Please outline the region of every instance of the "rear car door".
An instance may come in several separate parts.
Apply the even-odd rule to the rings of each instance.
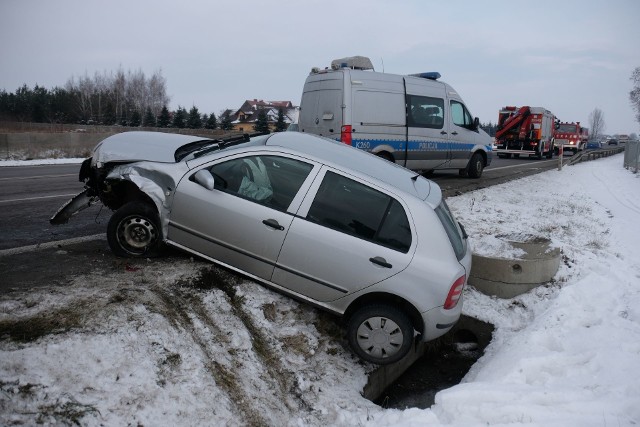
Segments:
[[[291,156],[262,154],[264,155],[241,155],[205,166],[215,178],[214,190],[209,190],[194,181],[195,170],[180,182],[173,199],[168,230],[168,240],[189,249],[263,279],[269,280],[286,234],[292,222],[294,215],[302,200],[304,191],[299,194],[301,188],[309,185],[312,179],[309,175],[315,166],[312,162]]]
[[[404,204],[396,197],[353,177],[325,167],[320,173],[310,190],[297,215],[291,224],[272,277],[272,282],[311,299],[324,302],[334,300],[389,278],[406,268],[410,262],[416,245],[413,236],[413,226]]]

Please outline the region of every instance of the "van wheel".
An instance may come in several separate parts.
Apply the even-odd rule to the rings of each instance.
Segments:
[[[377,156],[382,158],[390,162],[395,163],[393,156],[387,152],[381,152],[376,154]]]
[[[109,221],[107,229],[107,237],[108,243],[115,256],[137,258],[158,256],[161,238],[160,223],[156,210],[148,204],[143,202],[135,201],[124,205],[114,213]]]
[[[357,355],[364,360],[375,364],[382,365],[394,363],[406,356],[410,349],[413,341],[413,327],[408,317],[402,312],[390,306],[382,304],[363,306],[350,317],[347,327],[347,336],[350,346]]]
[[[471,178],[480,178],[482,174],[484,167],[484,161],[480,153],[474,153],[471,158],[467,167],[467,175]]]

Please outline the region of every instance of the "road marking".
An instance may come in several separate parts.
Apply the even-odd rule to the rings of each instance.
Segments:
[[[106,233],[80,237],[56,241],[49,242],[26,246],[0,250],[0,257],[47,249],[79,243],[96,240],[102,240],[106,239]]]
[[[520,167],[526,166],[530,166],[533,164],[527,163],[521,163],[519,164],[513,165],[494,168],[488,168],[484,170],[484,172],[488,172],[505,169]],[[535,163],[535,165],[539,165],[551,162],[553,162],[557,163],[559,161],[555,160],[548,160],[544,161],[539,161]]]
[[[72,174],[50,175],[33,176],[25,177],[12,177],[0,178],[0,181],[15,180],[39,179],[42,178],[54,178],[61,177],[76,176],[79,174],[76,173]]]
[[[72,197],[78,194],[79,193],[75,193],[71,194],[57,195],[47,196],[43,196],[27,198],[16,199],[4,200],[0,200],[0,203],[6,203],[24,201],[39,200],[44,199],[57,198],[68,197]]]

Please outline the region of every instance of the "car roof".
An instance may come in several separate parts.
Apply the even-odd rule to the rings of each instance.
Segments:
[[[266,141],[266,146],[278,146],[290,149],[328,163],[335,165],[341,169],[352,170],[379,180],[400,190],[424,200],[430,195],[439,198],[441,193],[431,190],[437,187],[429,180],[416,173],[384,159],[369,153],[342,143],[314,135],[298,132],[283,132],[272,134]]]

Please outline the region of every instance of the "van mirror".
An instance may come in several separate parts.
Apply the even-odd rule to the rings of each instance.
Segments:
[[[210,171],[206,169],[202,169],[194,175],[194,179],[196,183],[209,190],[214,190],[215,181],[213,176]]]
[[[475,117],[474,120],[473,125],[473,129],[471,130],[477,131],[480,125],[480,122],[478,117]]]

